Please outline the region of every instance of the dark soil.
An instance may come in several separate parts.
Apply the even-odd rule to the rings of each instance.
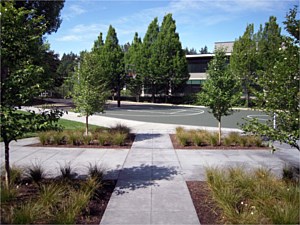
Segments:
[[[176,138],[176,135],[174,134],[170,134],[170,136],[174,149],[187,150],[244,150],[270,150],[270,148],[268,147],[251,147],[233,146],[226,146],[222,145],[218,146],[211,146],[207,145],[201,146],[197,146],[193,145],[185,146],[180,145]]]
[[[223,224],[221,214],[222,216],[222,212],[220,208],[218,208],[216,202],[213,200],[211,191],[208,186],[207,182],[201,181],[188,181],[187,184],[189,190],[198,216],[198,218],[201,224]]]
[[[116,180],[107,180],[103,181],[102,185],[96,192],[90,201],[88,205],[84,211],[76,218],[76,224],[100,224],[100,222],[104,213],[112,193],[114,189],[116,184]],[[11,206],[18,206],[24,202],[24,203],[29,200],[34,199],[38,197],[39,189],[36,184],[23,182],[22,184],[18,185],[18,193],[15,199],[8,202],[2,203],[1,201],[0,211],[1,209],[1,220],[0,224],[7,224],[6,215],[8,209],[9,211]],[[45,184],[47,183],[58,182],[62,182],[54,179],[47,179],[41,182]],[[45,224],[49,223],[46,218],[40,221],[35,221],[35,224]],[[73,180],[74,186],[82,181],[77,180]]]
[[[78,145],[64,144],[56,145],[58,144],[52,144],[42,145],[41,143],[37,143],[28,145],[26,146],[35,147],[47,147],[66,148],[89,148],[108,149],[130,149],[133,143],[135,138],[135,134],[130,134],[128,139],[126,140],[124,145],[107,145],[101,146],[103,145],[92,144],[86,145],[82,144]]]

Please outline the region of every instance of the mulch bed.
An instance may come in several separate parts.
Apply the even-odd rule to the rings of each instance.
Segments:
[[[97,197],[93,197],[90,201],[88,205],[86,210],[79,215],[76,219],[76,224],[99,224],[102,218],[110,198],[112,194],[116,184],[116,180],[105,180],[102,184],[101,189],[97,190]],[[1,224],[3,224],[5,220],[5,207],[6,209],[13,205],[20,205],[21,203],[37,197],[38,189],[37,185],[31,184],[32,183],[27,184],[23,183],[25,184],[19,185],[18,194],[15,200],[5,203],[1,203],[0,210],[1,208]],[[47,223],[47,221],[36,221],[35,224],[43,224]],[[52,179],[42,181],[45,183],[54,182],[56,181]],[[75,183],[81,181],[74,181]]]
[[[176,135],[174,134],[170,134],[170,136],[174,149],[187,150],[269,150],[272,148],[266,147],[250,147],[232,146],[207,146],[209,145],[201,146],[197,146],[193,145],[189,146],[184,146],[180,145],[176,138]]]
[[[198,218],[201,224],[223,224],[222,221],[222,212],[220,208],[218,208],[216,202],[213,200],[211,191],[208,186],[207,182],[201,181],[187,181],[187,185],[195,208],[198,216]]]
[[[53,145],[55,144],[49,145],[42,145],[41,143],[37,143],[28,145],[26,146],[33,147],[48,147],[65,148],[88,148],[105,149],[130,149],[135,139],[135,134],[130,134],[124,145],[120,146],[121,145],[104,145],[104,146],[93,144],[87,145],[81,144],[83,145],[75,145],[67,144]]]

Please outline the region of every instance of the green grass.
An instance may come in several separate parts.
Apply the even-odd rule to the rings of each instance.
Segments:
[[[59,119],[57,124],[62,126],[64,130],[84,130],[85,128],[85,123],[79,122],[63,119]],[[19,139],[22,138],[38,137],[38,133],[34,132],[24,134],[21,138],[20,136]],[[98,129],[105,129],[105,128],[98,126],[89,124],[89,129],[93,130]],[[18,112],[25,114],[29,112],[18,110]],[[0,142],[4,141],[3,140],[1,136],[0,138]]]
[[[223,221],[222,222],[226,224],[297,224],[300,220],[299,212],[300,206],[300,189],[299,184],[291,180],[287,181],[288,180],[279,179],[272,175],[270,171],[266,169],[259,169],[249,172],[242,168],[231,168],[224,170],[213,168],[206,169],[207,180],[210,188],[212,190],[213,196],[219,208],[221,208]]]

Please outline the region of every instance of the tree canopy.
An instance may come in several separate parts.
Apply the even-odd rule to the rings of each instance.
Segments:
[[[229,67],[228,58],[225,53],[225,49],[220,48],[215,50],[215,54],[214,58],[210,62],[208,68],[208,77],[206,81],[203,86],[203,91],[198,94],[199,101],[209,107],[210,111],[217,120],[219,124],[219,144],[221,144],[221,120],[223,116],[229,115],[233,112],[232,108],[240,98],[239,83],[235,76],[231,72]]]

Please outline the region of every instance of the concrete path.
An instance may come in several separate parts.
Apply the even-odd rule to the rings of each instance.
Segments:
[[[122,169],[114,192],[110,200],[104,215],[100,224],[102,225],[115,224],[174,224],[200,224],[191,198],[185,181],[181,171],[180,164],[175,151],[173,148],[169,135],[165,134],[138,134],[134,143],[128,154]]]

